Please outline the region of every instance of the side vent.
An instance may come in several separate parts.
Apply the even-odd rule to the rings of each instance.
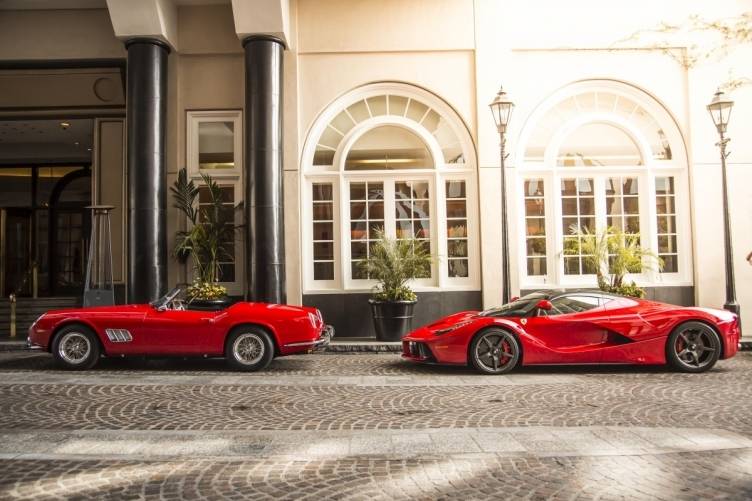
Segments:
[[[128,330],[124,329],[105,329],[105,332],[111,342],[119,343],[132,342],[132,336]]]

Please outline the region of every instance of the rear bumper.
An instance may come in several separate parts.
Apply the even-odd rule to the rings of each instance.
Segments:
[[[320,336],[314,343],[314,349],[317,349],[325,347],[330,344],[332,338],[334,334],[334,327],[330,325],[326,325],[322,331]]]
[[[727,359],[732,357],[737,354],[741,346],[741,332],[740,323],[738,317],[735,317],[733,321],[726,324],[722,324],[719,326],[721,330],[724,345],[723,350],[723,359]]]
[[[334,327],[330,325],[325,325],[321,332],[320,336],[316,340],[308,341],[291,343],[284,345],[284,348],[303,348],[308,347],[310,351],[323,348],[329,344],[334,334]]]

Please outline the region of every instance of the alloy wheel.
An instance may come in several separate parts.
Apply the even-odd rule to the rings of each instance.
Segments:
[[[716,335],[709,327],[695,324],[680,330],[674,344],[674,351],[679,362],[689,368],[694,369],[701,369],[714,362],[716,353],[719,348]]]
[[[237,361],[245,365],[253,365],[258,363],[264,356],[266,348],[263,339],[256,333],[249,332],[239,335],[235,340],[233,344],[233,355]]]
[[[519,357],[518,345],[516,341],[510,333],[502,331],[491,331],[480,335],[479,341],[475,343],[474,356],[475,360],[482,370],[489,373],[501,373],[511,369],[516,364]]]
[[[88,358],[92,349],[90,341],[87,336],[80,332],[74,331],[66,333],[60,341],[58,348],[58,354],[64,361],[72,365],[77,365],[85,362]]]

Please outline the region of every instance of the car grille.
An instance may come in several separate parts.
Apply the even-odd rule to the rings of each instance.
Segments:
[[[431,351],[427,344],[422,342],[408,341],[403,341],[403,353],[408,356],[425,360],[435,360]]]

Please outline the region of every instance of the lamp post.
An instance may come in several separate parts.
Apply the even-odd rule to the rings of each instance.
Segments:
[[[723,308],[740,316],[740,307],[736,299],[733,260],[732,243],[729,216],[727,185],[727,176],[726,159],[729,154],[726,150],[726,146],[730,139],[725,136],[732,107],[734,103],[724,95],[723,91],[717,90],[711,103],[706,106],[719,134],[720,140],[716,145],[720,147],[722,174],[723,210],[724,220],[725,269],[726,275],[726,301]]]
[[[507,214],[506,186],[505,175],[505,160],[508,155],[505,153],[506,131],[514,105],[501,86],[494,99],[489,105],[500,137],[500,167],[501,189],[501,219],[502,241],[502,304],[507,304],[510,300],[510,283],[509,260],[508,229]]]

